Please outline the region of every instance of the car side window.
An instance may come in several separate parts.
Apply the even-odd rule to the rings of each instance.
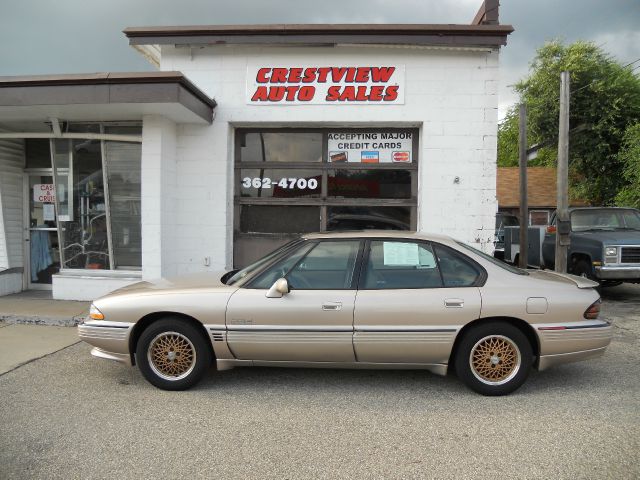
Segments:
[[[482,273],[475,267],[471,261],[467,260],[465,256],[451,249],[439,245],[435,245],[435,251],[445,287],[467,287],[474,286]]]
[[[285,275],[291,289],[312,290],[319,289],[325,290],[351,289],[353,277],[360,244],[360,240],[348,240],[344,241],[321,241],[300,261]]]
[[[307,242],[299,248],[282,258],[262,273],[249,283],[248,288],[261,289],[269,289],[275,281],[286,276],[286,275],[291,269],[296,264],[314,247],[315,243]]]
[[[367,263],[365,267],[364,278],[362,289],[401,289],[424,288],[437,288],[443,286],[436,259],[431,246],[426,243],[375,240],[370,242],[370,250]]]

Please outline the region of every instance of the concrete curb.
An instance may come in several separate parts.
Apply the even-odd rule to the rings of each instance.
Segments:
[[[20,368],[33,362],[44,358],[76,345],[83,342],[79,340],[75,342],[54,351],[32,358],[21,363],[5,371],[0,371],[0,378],[4,375],[8,374]]]
[[[16,324],[39,325],[53,326],[74,327],[84,320],[85,316],[83,315],[78,315],[71,317],[56,317],[34,316],[24,315],[0,314],[0,322],[4,322],[8,324]]]

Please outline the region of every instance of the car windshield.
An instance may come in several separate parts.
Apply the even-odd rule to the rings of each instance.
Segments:
[[[285,251],[302,242],[302,239],[296,239],[284,245],[251,264],[238,271],[226,281],[226,285],[234,285],[251,274],[261,269],[261,267],[265,266],[278,257]]]
[[[594,209],[576,210],[571,213],[571,226],[572,230],[577,232],[595,230],[605,230],[609,231],[620,230],[640,230],[640,212],[632,209],[622,209],[604,208],[602,209]]]
[[[510,215],[506,215],[496,219],[497,227],[497,228],[501,228],[511,226],[519,226],[519,221],[517,217]]]
[[[463,243],[459,241],[456,241],[457,244],[461,246],[475,254],[480,256],[484,259],[497,266],[512,273],[520,275],[528,275],[528,273],[524,270],[508,264],[489,255],[475,248]]]

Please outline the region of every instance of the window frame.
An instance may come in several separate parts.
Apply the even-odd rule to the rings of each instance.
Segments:
[[[371,207],[400,206],[410,207],[409,231],[415,231],[417,227],[417,211],[419,156],[419,128],[392,127],[332,128],[328,127],[316,128],[282,128],[236,128],[234,134],[234,217],[239,214],[239,205],[285,205],[289,204],[315,206],[320,206],[320,223],[318,232],[327,232],[327,206],[348,206]],[[364,132],[390,133],[405,132],[412,132],[412,160],[411,164],[397,163],[380,163],[376,164],[358,163],[346,163],[338,165],[327,161],[328,153],[328,133],[362,133]],[[409,198],[401,199],[343,198],[333,198],[328,196],[328,174],[330,170],[409,170],[411,175],[411,194]],[[241,135],[251,133],[320,133],[322,137],[322,162],[241,162]],[[322,176],[320,184],[321,192],[319,197],[313,198],[300,197],[294,198],[272,198],[240,197],[241,169],[267,169],[320,170]],[[236,235],[250,235],[237,231]]]
[[[263,275],[267,270],[299,248],[309,244],[314,244],[285,274],[284,278],[306,258],[320,243],[339,242],[359,242],[358,249],[353,268],[353,273],[350,288],[330,289],[313,289],[295,288],[295,290],[305,291],[338,290],[358,290],[359,280],[363,265],[363,258],[366,240],[358,237],[346,237],[344,238],[310,239],[304,239],[300,242],[291,241],[291,247],[285,250],[278,256],[273,259],[260,270],[252,272],[247,280],[235,285],[241,288],[256,290],[266,290],[262,287],[255,287],[254,285],[257,279]]]
[[[109,189],[112,181],[108,177],[109,164],[106,157],[105,146],[106,142],[120,142],[142,144],[142,139],[132,139],[131,135],[114,133],[105,133],[107,129],[115,127],[130,127],[140,131],[141,136],[143,126],[141,121],[87,121],[69,122],[68,127],[76,136],[72,138],[27,139],[25,146],[25,168],[23,169],[26,174],[46,172],[53,177],[52,181],[56,190],[62,185],[66,187],[68,194],[67,204],[69,215],[73,215],[74,209],[74,142],[87,141],[95,141],[100,143],[100,158],[103,186],[103,193],[105,197],[105,214],[108,267],[103,269],[74,268],[65,266],[65,245],[63,233],[65,228],[59,214],[60,210],[60,201],[58,195],[54,201],[55,209],[57,235],[60,248],[60,263],[59,274],[68,273],[75,274],[79,272],[92,275],[96,274],[107,275],[111,272],[140,272],[142,268],[142,255],[140,258],[141,266],[125,265],[123,269],[118,266],[113,246],[114,240],[112,234],[110,196]],[[29,159],[27,151],[29,142],[42,140],[42,145],[48,145],[48,166],[40,167],[29,166]],[[68,157],[68,167],[58,166],[56,158],[56,142],[65,142],[70,150],[62,155]],[[67,177],[66,183],[60,183],[58,177]],[[106,134],[109,138],[105,139]]]
[[[464,261],[468,263],[480,273],[473,284],[465,286],[448,286],[444,285],[444,276],[443,279],[443,288],[461,288],[480,287],[484,286],[488,277],[488,274],[485,268],[479,263],[461,251],[438,242],[431,242],[434,246],[434,251],[439,267],[439,262],[437,253],[435,249],[438,248],[442,248],[462,257]]]
[[[382,290],[429,290],[440,289],[465,288],[482,287],[486,282],[488,275],[486,269],[472,258],[457,250],[441,243],[428,240],[398,237],[368,237],[365,242],[364,251],[361,262],[358,281],[357,290],[369,291]],[[366,269],[371,251],[371,242],[376,241],[406,243],[428,244],[434,255],[438,271],[442,285],[439,287],[417,287],[395,288],[364,288],[365,276]],[[438,247],[454,252],[453,253],[463,257],[464,261],[470,264],[479,271],[478,277],[473,284],[465,286],[446,286],[442,273],[438,256],[435,248]]]

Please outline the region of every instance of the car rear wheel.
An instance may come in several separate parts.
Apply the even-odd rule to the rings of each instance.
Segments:
[[[212,352],[203,333],[194,326],[180,319],[172,318],[166,318],[153,323],[144,330],[138,342],[136,350],[136,360],[142,374],[152,385],[165,390],[185,390],[198,383],[210,366],[212,361]]]
[[[533,355],[531,346],[525,335],[517,328],[509,324],[500,322],[492,322],[473,327],[465,333],[457,349],[455,359],[455,369],[458,376],[469,388],[483,395],[492,396],[506,395],[514,391],[522,385],[528,376],[533,362]]]

